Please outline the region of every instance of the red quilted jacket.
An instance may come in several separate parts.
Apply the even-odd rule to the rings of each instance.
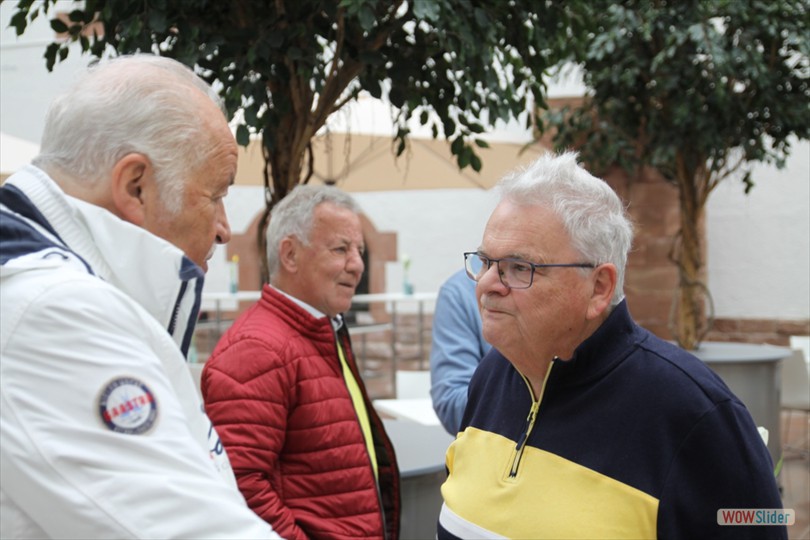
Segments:
[[[201,386],[206,409],[224,444],[241,490],[251,508],[287,539],[318,538],[348,539],[373,538],[398,539],[400,512],[399,474],[392,444],[367,395],[358,372],[345,327],[339,333],[348,362],[363,391],[374,437],[379,477],[379,492],[363,436],[341,369],[332,326],[327,317],[317,319],[273,288],[265,286],[260,300],[243,314],[222,337],[204,368]]]

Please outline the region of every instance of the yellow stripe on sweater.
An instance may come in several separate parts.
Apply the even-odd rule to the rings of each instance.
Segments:
[[[525,448],[517,477],[510,478],[509,473],[514,457],[515,442],[496,434],[468,427],[448,449],[447,463],[450,474],[441,489],[446,506],[461,519],[498,535],[510,538],[580,538],[597,539],[656,538],[658,500],[647,493],[552,453],[529,446]]]

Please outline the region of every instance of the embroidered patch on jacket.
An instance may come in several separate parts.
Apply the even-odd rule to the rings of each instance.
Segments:
[[[111,381],[101,393],[98,402],[99,413],[102,420],[109,429],[118,433],[131,434],[143,434],[153,427],[157,418],[157,403],[151,390],[142,382],[137,379],[129,377],[120,377]]]

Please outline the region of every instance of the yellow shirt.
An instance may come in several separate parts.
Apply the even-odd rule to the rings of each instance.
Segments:
[[[342,347],[338,338],[337,346],[342,368],[344,378],[352,399],[354,408],[360,423],[376,479],[378,477],[378,472],[376,454],[373,442],[369,418],[361,390],[357,381],[353,375],[344,356]]]

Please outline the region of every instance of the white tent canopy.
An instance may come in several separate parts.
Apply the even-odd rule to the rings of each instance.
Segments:
[[[15,172],[25,165],[29,164],[34,157],[39,153],[39,146],[35,143],[0,132],[0,174],[5,177]]]

